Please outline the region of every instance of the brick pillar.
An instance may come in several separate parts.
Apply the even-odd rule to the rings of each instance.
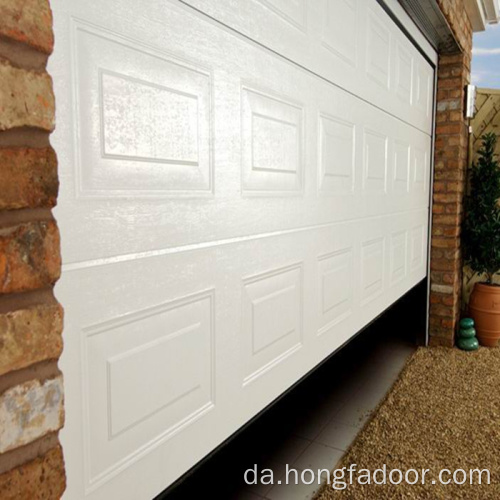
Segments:
[[[59,499],[65,488],[64,462],[57,435],[64,421],[62,376],[56,364],[62,349],[62,309],[55,299],[52,289],[60,274],[59,232],[51,212],[56,202],[58,189],[57,158],[49,143],[49,135],[54,127],[54,98],[51,79],[45,70],[48,57],[53,49],[52,17],[48,0],[0,0],[0,499]]]
[[[435,161],[431,250],[430,345],[440,345],[453,346],[456,327],[460,315],[462,270],[462,261],[460,235],[463,207],[463,199],[467,161],[468,124],[465,118],[465,86],[469,83],[470,69],[470,50],[463,53],[440,56],[438,69],[436,123]]]

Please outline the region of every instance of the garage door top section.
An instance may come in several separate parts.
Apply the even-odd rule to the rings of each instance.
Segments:
[[[218,21],[334,84],[339,86],[430,135],[432,131],[433,69],[428,61],[384,11],[378,3],[372,0],[247,0],[243,3],[230,0],[183,0],[188,4]],[[408,25],[430,59],[434,61],[436,54],[395,2],[389,3]]]

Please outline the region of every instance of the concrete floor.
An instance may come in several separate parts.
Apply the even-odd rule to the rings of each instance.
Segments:
[[[299,474],[305,469],[332,469],[347,449],[372,412],[391,387],[408,358],[415,351],[414,333],[405,332],[400,328],[401,318],[389,314],[363,332],[312,374],[308,378],[201,467],[178,488],[170,494],[159,498],[168,500],[214,496],[220,500],[304,500],[312,498],[319,487],[316,480],[310,485],[302,484],[287,484],[284,480],[286,465],[297,470]],[[245,470],[257,465],[259,471],[272,469],[274,485],[245,484],[243,477]]]

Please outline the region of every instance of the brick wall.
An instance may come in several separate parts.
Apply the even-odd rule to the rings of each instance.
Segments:
[[[52,499],[60,497],[65,488],[64,464],[57,433],[64,421],[62,377],[56,364],[62,349],[62,309],[53,296],[53,286],[60,274],[59,232],[51,212],[56,202],[58,189],[57,158],[49,143],[49,135],[54,127],[54,99],[51,79],[44,69],[53,47],[52,18],[48,0],[0,0],[0,499]]]
[[[431,243],[431,274],[430,339],[431,345],[440,345],[453,346],[456,327],[460,314],[461,296],[462,262],[460,232],[463,208],[463,198],[467,160],[468,124],[464,117],[465,87],[469,82],[472,42],[472,28],[464,9],[463,0],[437,0],[461,48],[456,54],[440,55],[438,66],[434,185],[433,200],[433,217]]]

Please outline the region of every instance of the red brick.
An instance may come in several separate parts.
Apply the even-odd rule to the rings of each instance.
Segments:
[[[441,326],[444,328],[450,329],[454,329],[455,325],[455,321],[454,319],[450,319],[442,318],[441,321]],[[453,302],[454,301],[457,299],[453,298]]]
[[[437,93],[437,100],[439,101],[447,99],[449,96],[449,91],[448,89],[438,88]]]
[[[64,463],[61,446],[57,447],[49,451],[42,456],[0,475],[0,499],[5,500],[55,500],[61,498],[66,486],[64,468]]]
[[[451,308],[450,307],[439,304],[431,304],[430,307],[430,314],[435,316],[444,317],[453,317],[453,312]]]
[[[445,214],[447,215],[451,215],[454,217],[458,220],[458,224],[454,224],[458,226],[461,222],[462,207],[460,203],[456,203],[454,204],[449,204],[445,205]]]
[[[448,332],[445,333],[446,337],[440,337],[435,334],[434,331],[431,331],[431,335],[429,341],[429,345],[432,347],[453,347],[454,345],[454,341],[452,336],[452,338],[448,338]]]
[[[443,238],[433,237],[431,243],[433,247],[442,248],[453,248],[457,246],[457,241],[453,238]]]
[[[61,263],[59,243],[59,234],[55,221],[37,221],[6,228],[0,230],[0,293],[20,292],[40,288],[54,284],[60,276],[60,269]]]
[[[446,185],[446,191],[449,192],[463,193],[465,187],[463,182],[447,182]]]
[[[460,221],[459,220],[458,216],[452,215],[436,215],[433,219],[433,224],[454,225],[458,225]]]
[[[441,294],[431,293],[430,296],[430,300],[431,304],[438,304],[442,302],[442,296]]]
[[[0,153],[0,184],[2,188],[0,192],[0,209],[11,209],[45,207],[55,207],[58,190],[57,161],[53,148],[32,149],[28,148],[1,148]]]
[[[452,296],[445,296],[444,298],[443,296],[442,303],[445,305],[450,306],[454,306],[456,302],[456,297]]]
[[[29,45],[47,54],[52,53],[54,42],[54,38],[52,30],[52,15],[48,0],[0,0],[0,35],[7,38]]]
[[[451,194],[447,193],[447,194],[437,192],[433,194],[433,199],[435,203],[449,204],[450,203],[457,203],[457,195],[455,194]]]
[[[30,127],[37,128],[47,131],[52,131],[54,127],[54,118],[55,108],[54,95],[52,89],[52,80],[46,72],[37,72],[16,68],[5,62],[0,62],[0,130],[6,130],[21,127]]]
[[[443,251],[444,257],[451,260],[458,261],[461,259],[461,251],[459,246],[458,248],[452,249],[444,249]]]
[[[445,192],[447,188],[447,186],[445,182],[439,181],[438,181],[434,182],[433,190],[435,194],[436,193]]]
[[[433,225],[431,233],[433,237],[439,236],[443,236],[443,226]]]
[[[450,227],[446,227],[446,226],[442,228],[444,237],[445,236],[452,237],[457,237],[460,235],[461,231],[461,226]]]
[[[442,276],[443,283],[450,284],[455,284],[457,280],[457,273],[455,272],[451,273],[443,273],[443,278]]]
[[[448,135],[455,134],[459,134],[461,130],[461,128],[460,124],[455,124],[457,123],[452,124],[449,123],[445,124],[440,124],[436,126],[436,133],[439,134]]]
[[[433,247],[431,247],[431,259],[437,259],[444,258],[444,251],[441,249]]]
[[[0,375],[12,371],[24,368],[32,364],[50,359],[56,359],[60,356],[63,345],[61,336],[63,323],[63,314],[61,306],[56,303],[47,303],[0,314]]]
[[[445,259],[432,259],[431,262],[430,266],[432,270],[441,271],[454,271],[456,268],[456,264],[453,260]]]
[[[443,214],[445,211],[445,209],[443,205],[434,203],[433,206],[432,210],[433,214]]]
[[[448,112],[446,111],[441,111],[443,112],[438,112],[436,115],[436,123],[444,123],[449,121],[450,117]]]
[[[451,89],[456,88],[462,85],[462,80],[459,78],[444,78],[438,80],[438,86],[443,89]]]

